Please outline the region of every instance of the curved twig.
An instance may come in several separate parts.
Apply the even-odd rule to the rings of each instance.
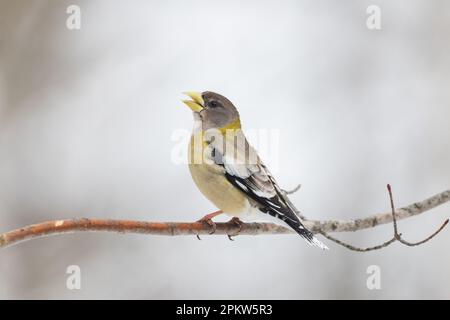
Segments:
[[[392,191],[391,187],[388,183],[387,187],[389,195],[392,214],[393,219],[394,233],[394,238],[400,242],[401,243],[408,246],[417,246],[422,244],[430,240],[443,230],[444,227],[448,224],[449,220],[450,219],[446,219],[442,225],[432,234],[426,238],[424,240],[413,243],[407,241],[402,238],[402,234],[398,232],[397,222],[395,209]]]

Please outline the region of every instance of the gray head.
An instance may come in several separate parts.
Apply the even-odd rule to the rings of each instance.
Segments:
[[[189,106],[192,110],[200,116],[203,124],[203,131],[212,128],[220,128],[235,122],[239,119],[239,114],[237,110],[230,100],[220,94],[209,91],[202,92],[204,93],[190,92],[185,93],[193,100],[184,100],[183,102]]]

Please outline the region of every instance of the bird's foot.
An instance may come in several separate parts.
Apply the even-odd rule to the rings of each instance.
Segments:
[[[227,235],[230,241],[234,241],[233,237],[238,235],[241,232],[244,222],[242,221],[237,217],[233,217],[228,223],[232,223],[238,226],[238,231],[233,235]]]
[[[207,224],[210,228],[211,229],[209,233],[210,235],[215,233],[217,228],[216,225],[217,224],[210,219],[202,219],[197,222],[201,222]]]
[[[210,234],[214,234],[216,231],[216,224],[211,219],[218,215],[224,213],[220,210],[215,212],[205,215],[204,217],[197,221],[198,222],[204,223],[208,225],[209,226],[211,230],[209,233]],[[198,234],[197,237],[200,241],[201,240]]]

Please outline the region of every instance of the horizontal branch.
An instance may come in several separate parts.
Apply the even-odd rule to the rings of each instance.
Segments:
[[[277,234],[288,234],[292,232],[285,227],[271,223],[243,223],[240,227],[236,224],[232,222],[219,222],[215,223],[215,232],[212,234],[212,229],[208,224],[201,222],[150,222],[126,220],[116,220],[96,219],[83,218],[79,219],[70,219],[54,221],[49,221],[32,225],[5,233],[0,236],[0,247],[2,247],[43,236],[88,231],[96,232],[100,231],[125,233],[148,234],[166,236],[199,235],[232,235],[238,233],[242,235]]]
[[[180,222],[149,222],[125,220],[111,220],[82,218],[51,221],[36,224],[0,234],[0,248],[28,240],[51,235],[84,231],[99,231],[125,233],[134,233],[170,236],[193,235],[207,235],[212,233],[211,226],[203,222],[184,223]],[[314,220],[305,220],[304,225],[314,233],[322,233],[355,231],[374,227],[378,225],[389,223],[393,221],[393,216],[391,212],[377,214],[361,219],[343,221],[339,220],[328,220],[324,221]],[[280,225],[270,223],[243,223],[239,225],[231,221],[230,222],[216,223],[214,235],[237,235],[289,234],[294,232]],[[422,213],[450,201],[450,189],[431,197],[395,211],[397,220],[408,218]]]
[[[326,232],[350,232],[357,231],[374,227],[378,225],[385,224],[393,222],[393,216],[391,211],[385,213],[375,214],[362,219],[344,220],[329,220],[325,221],[315,220],[309,220],[305,221],[305,226],[315,233]],[[437,194],[420,202],[416,202],[407,206],[396,210],[395,214],[397,221],[415,216],[430,210],[447,202],[450,201],[450,190],[445,191]]]

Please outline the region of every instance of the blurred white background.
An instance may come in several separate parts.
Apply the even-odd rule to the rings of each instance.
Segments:
[[[407,0],[397,1],[245,1],[46,1],[0,1],[0,232],[45,220],[78,217],[120,218],[156,221],[192,221],[216,209],[196,190],[186,166],[171,163],[172,131],[192,128],[192,114],[180,102],[182,90],[212,90],[224,94],[237,105],[245,128],[280,129],[278,183],[288,189],[302,182],[302,189],[291,198],[303,213],[312,218],[355,218],[389,210],[386,182],[393,185],[397,206],[404,206],[450,188],[450,41],[450,3],[446,1]],[[237,237],[233,243],[225,237],[165,237],[103,233],[73,234],[30,241],[0,251],[0,298],[138,298],[273,299],[326,298],[450,298],[450,278],[449,229],[430,242],[414,249],[396,244],[379,252],[356,254],[327,241],[332,250],[325,252],[308,246],[297,236]],[[450,213],[449,204],[417,217],[399,222],[406,239],[414,241],[429,235]],[[360,246],[372,245],[388,239],[392,233],[392,225],[338,236]],[[66,289],[66,267],[79,264],[82,274],[82,290]],[[382,30],[368,30],[366,8],[373,3],[381,8]],[[381,267],[381,290],[366,289],[366,268],[373,264]],[[73,3],[81,7],[81,30],[66,29],[67,7]]]

